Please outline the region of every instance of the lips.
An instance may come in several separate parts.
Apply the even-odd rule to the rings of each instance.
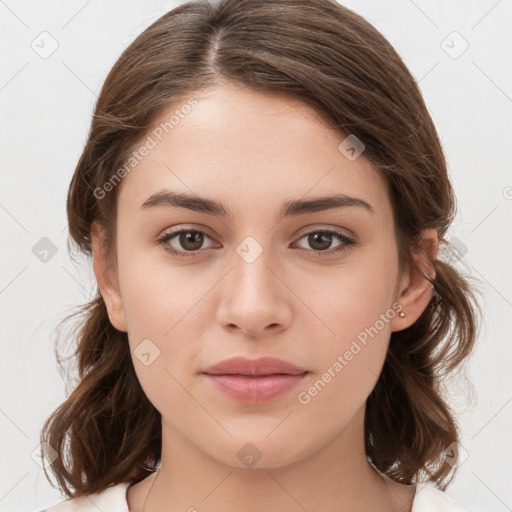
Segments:
[[[234,400],[252,404],[258,404],[268,401],[286,393],[298,384],[310,372],[303,368],[279,359],[268,357],[252,360],[241,357],[236,357],[221,362],[208,368],[202,372],[215,389]]]

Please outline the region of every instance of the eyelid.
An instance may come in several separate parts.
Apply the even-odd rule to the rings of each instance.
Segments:
[[[199,232],[203,233],[212,239],[216,238],[208,228],[202,226],[198,226],[183,224],[179,224],[174,226],[173,226],[162,231],[158,238],[160,238],[169,235],[174,235],[179,233],[183,231],[190,231]]]
[[[301,238],[305,235],[309,234],[312,232],[319,232],[323,231],[334,232],[347,237],[348,238],[356,238],[355,234],[348,229],[337,226],[317,224],[314,224],[301,229],[295,236]]]
[[[356,235],[348,229],[337,226],[317,224],[314,224],[300,229],[294,236],[295,239],[299,239],[313,232],[325,231],[337,233],[351,239],[355,239]],[[178,224],[178,225],[165,229],[158,237],[159,239],[168,235],[175,235],[185,230],[201,232],[206,235],[211,239],[215,239],[215,236],[211,233],[209,229],[202,226],[197,227],[192,225]],[[170,232],[166,229],[171,229]]]

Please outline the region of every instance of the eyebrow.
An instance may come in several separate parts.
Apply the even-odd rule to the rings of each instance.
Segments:
[[[182,193],[178,193],[167,190],[163,190],[153,194],[142,203],[140,210],[146,210],[163,206],[185,208],[195,212],[204,213],[219,217],[234,217],[229,208],[216,201],[209,199]],[[280,210],[280,218],[334,209],[353,207],[359,207],[374,215],[374,208],[367,202],[359,198],[342,194],[333,195],[308,199],[288,200],[283,203]]]

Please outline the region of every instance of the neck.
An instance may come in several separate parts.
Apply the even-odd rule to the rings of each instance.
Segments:
[[[132,497],[130,511],[153,512],[167,512],[205,510],[232,512],[255,510],[265,510],[269,512],[285,510],[335,512],[377,510],[384,512],[409,511],[414,493],[414,487],[398,485],[377,472],[368,462],[365,454],[363,433],[364,409],[360,410],[346,428],[318,450],[311,446],[311,454],[288,463],[269,467],[258,463],[251,467],[237,467],[223,463],[209,456],[164,422],[162,424],[162,457],[159,471],[147,478],[147,485],[142,486],[138,498]]]

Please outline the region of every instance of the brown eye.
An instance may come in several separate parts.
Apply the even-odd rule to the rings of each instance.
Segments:
[[[173,255],[182,256],[195,256],[198,251],[200,251],[206,238],[210,239],[209,235],[200,230],[187,229],[183,229],[165,235],[159,239],[159,243],[163,245],[165,250]]]
[[[181,246],[186,250],[190,251],[194,251],[200,249],[203,243],[204,235],[203,233],[196,231],[184,231],[178,234],[178,240]]]
[[[333,235],[326,232],[316,232],[307,235],[308,239],[308,242],[313,249],[323,251],[329,249],[332,242]]]
[[[317,255],[324,255],[336,253],[346,250],[351,246],[356,244],[355,240],[339,232],[328,230],[318,230],[307,233],[299,240],[306,239],[308,245],[314,250],[306,251]],[[330,248],[334,238],[340,242],[336,247]]]

